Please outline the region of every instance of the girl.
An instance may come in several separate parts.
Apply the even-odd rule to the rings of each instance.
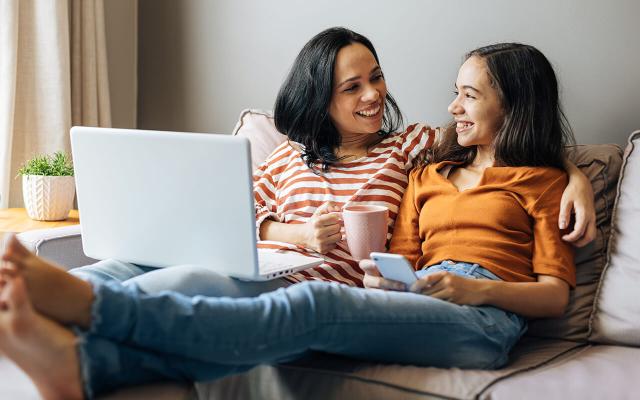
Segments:
[[[456,143],[446,141],[431,152],[431,163],[413,171],[409,188],[402,204],[392,248],[411,259],[420,270],[421,279],[408,290],[377,276],[370,262],[363,262],[368,287],[389,287],[397,290],[371,290],[324,282],[303,282],[252,298],[188,297],[171,291],[149,296],[135,287],[97,280],[89,283],[68,274],[24,249],[13,237],[2,259],[10,263],[3,270],[4,282],[0,300],[0,349],[30,376],[45,398],[86,398],[116,387],[163,379],[207,380],[250,369],[259,363],[275,363],[293,359],[313,350],[372,360],[443,367],[496,368],[505,364],[510,350],[526,328],[525,317],[547,317],[562,314],[575,274],[570,246],[562,240],[556,225],[559,212],[559,195],[568,179],[561,169],[563,138],[569,134],[562,121],[555,76],[547,59],[533,47],[519,44],[501,44],[472,51],[460,70],[456,84],[459,92],[449,108],[456,121]]]

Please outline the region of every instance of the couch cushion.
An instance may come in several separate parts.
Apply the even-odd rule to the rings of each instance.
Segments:
[[[528,338],[521,341],[512,352],[509,365],[502,369],[493,371],[481,370],[442,369],[438,368],[377,364],[321,354],[316,354],[293,363],[280,366],[260,366],[244,374],[232,376],[212,382],[196,384],[199,399],[276,399],[280,400],[295,399],[387,399],[391,398],[414,399],[444,398],[473,399],[495,381],[525,370],[532,369],[571,352],[584,345],[573,342],[557,340]]]
[[[612,235],[607,254],[607,262],[595,302],[590,339],[598,342],[624,344],[640,346],[640,303],[638,296],[640,285],[640,209],[639,189],[640,185],[640,130],[631,134],[624,156],[623,167],[618,184],[618,193],[615,203],[612,226]]]
[[[640,381],[636,378],[639,374],[637,361],[640,357],[640,348],[631,348],[619,346],[594,345],[583,348],[551,363],[534,370],[521,373],[506,380],[498,381],[480,396],[480,399],[503,400],[519,399],[524,400],[535,400],[539,399],[552,400],[579,399],[637,399],[640,393]]]
[[[250,109],[242,111],[238,121],[233,131],[233,135],[245,137],[249,139],[251,148],[252,162],[253,171],[266,159],[277,146],[285,141],[287,137],[279,132],[275,127],[273,116],[269,111]]]
[[[616,145],[579,145],[568,148],[568,156],[590,180],[594,191],[597,223],[597,235],[595,240],[588,245],[576,250],[576,258],[577,285],[570,295],[570,301],[564,316],[560,318],[532,320],[529,325],[528,335],[534,336],[558,338],[581,341],[586,341],[588,334],[588,323],[598,282],[605,264],[605,257],[609,234],[612,209],[615,196],[617,179],[621,164],[622,156],[622,150]]]

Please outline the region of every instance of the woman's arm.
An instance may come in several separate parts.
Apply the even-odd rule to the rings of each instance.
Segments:
[[[589,179],[571,162],[565,158],[564,165],[569,177],[569,182],[562,195],[558,225],[560,229],[565,229],[569,227],[569,223],[572,211],[575,215],[575,223],[572,232],[563,236],[562,239],[573,244],[577,247],[581,247],[589,243],[595,239],[596,231],[596,221],[594,201],[594,194]]]
[[[531,318],[558,317],[562,315],[568,303],[569,295],[569,284],[559,278],[545,275],[540,275],[537,282],[513,282],[497,281],[486,279],[470,279],[446,272],[441,271],[422,278],[409,289],[413,292],[419,293],[461,305],[490,305]]]
[[[288,224],[266,219],[260,224],[260,238],[263,240],[271,240],[295,244],[325,254],[336,247],[337,243],[342,239],[341,226],[341,220],[339,214],[340,208],[330,203],[326,203],[319,207],[310,219],[306,223],[300,224]]]

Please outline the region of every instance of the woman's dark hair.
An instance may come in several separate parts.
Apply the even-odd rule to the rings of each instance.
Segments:
[[[500,166],[549,166],[563,168],[564,145],[575,141],[570,127],[560,105],[557,80],[552,65],[541,52],[532,46],[516,43],[500,43],[479,48],[468,53],[465,58],[477,57],[485,61],[491,84],[498,92],[504,115],[504,121],[497,133],[493,143],[495,150],[495,165]],[[458,144],[454,124],[449,124],[439,142],[427,155],[427,162],[437,162],[445,160],[461,161],[467,166],[476,156],[476,146],[464,147]]]
[[[327,171],[332,164],[339,160],[333,150],[341,144],[341,136],[330,119],[329,108],[333,92],[335,63],[338,52],[344,47],[354,43],[360,43],[369,49],[379,64],[378,56],[371,42],[365,37],[346,28],[334,27],[317,34],[302,48],[279,92],[274,107],[275,127],[290,139],[304,146],[302,156],[306,164],[311,168],[318,164],[322,165],[322,171]],[[378,135],[384,137],[398,130],[402,124],[401,112],[392,96],[387,92],[385,104],[382,128]]]

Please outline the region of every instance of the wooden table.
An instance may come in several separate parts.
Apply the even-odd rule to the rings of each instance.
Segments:
[[[79,215],[77,210],[71,210],[67,219],[60,221],[37,221],[29,218],[25,209],[23,208],[9,208],[5,209],[0,209],[0,244],[3,243],[4,236],[5,236],[9,233],[19,233],[32,230],[59,227],[79,224]]]

